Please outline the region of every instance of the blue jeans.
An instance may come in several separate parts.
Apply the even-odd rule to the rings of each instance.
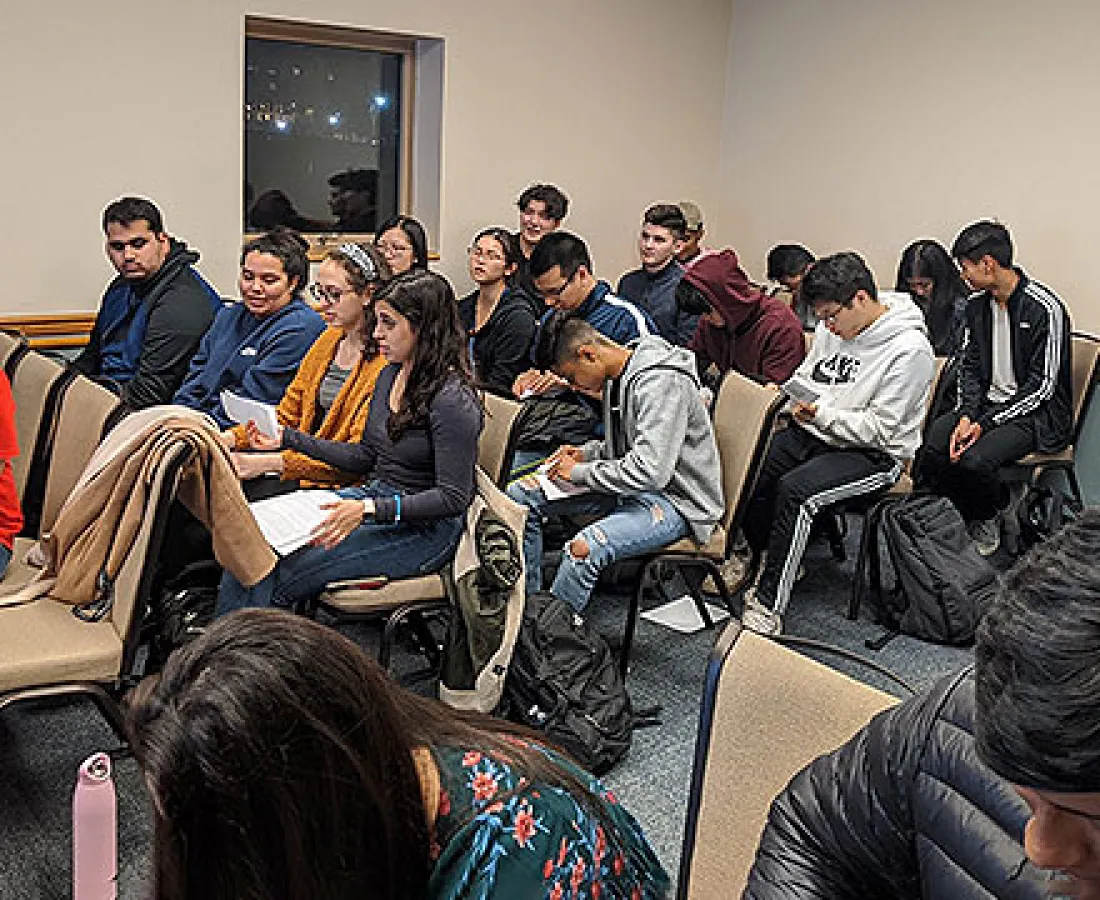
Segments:
[[[5,575],[10,563],[12,556],[12,549],[2,545],[0,545],[0,579]]]
[[[333,549],[306,546],[281,559],[271,573],[251,588],[246,588],[227,572],[221,582],[215,616],[220,616],[239,608],[272,606],[291,607],[317,598],[329,582],[371,576],[383,576],[395,580],[438,571],[452,558],[464,528],[464,514],[449,518],[389,523],[365,522]],[[374,482],[366,488],[350,488],[339,492],[341,496],[359,499],[369,496],[392,496],[397,490]]]
[[[528,508],[524,539],[524,554],[527,593],[541,590],[541,562],[543,550],[542,522],[544,518],[568,515],[602,515],[600,519],[583,528],[568,545],[550,591],[579,611],[585,607],[602,571],[616,561],[653,552],[685,536],[690,532],[687,521],[663,494],[651,492],[621,497],[595,492],[549,501],[540,488],[516,481],[506,491],[512,499]],[[573,553],[570,545],[578,539],[588,546],[588,555],[581,559]]]

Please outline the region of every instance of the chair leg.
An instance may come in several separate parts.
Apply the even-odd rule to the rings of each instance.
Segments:
[[[873,507],[863,513],[863,525],[860,539],[848,612],[848,619],[857,620],[862,602],[866,583],[869,547],[874,538],[869,534],[874,522]]]
[[[631,652],[643,595],[659,578],[660,565],[652,562],[647,562],[644,567],[635,589],[630,598],[627,616],[624,628],[623,641],[620,651],[619,667],[622,679],[625,684],[629,670]]]

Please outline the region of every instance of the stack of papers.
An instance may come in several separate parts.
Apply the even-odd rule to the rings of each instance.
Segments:
[[[539,486],[548,500],[556,500],[588,492],[588,488],[563,479],[551,479],[547,474],[550,467],[549,463],[541,464],[535,474]]]
[[[322,505],[336,502],[342,498],[334,492],[323,490],[295,491],[294,492],[250,503],[250,508],[265,539],[280,556],[288,555],[311,541],[313,530],[331,514],[331,510],[321,509]]]
[[[261,432],[268,437],[275,437],[278,433],[278,420],[276,412],[276,407],[240,396],[226,389],[221,391],[220,396],[226,415],[234,422],[244,425],[253,420]]]

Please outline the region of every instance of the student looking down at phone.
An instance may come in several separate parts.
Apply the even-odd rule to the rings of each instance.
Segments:
[[[743,528],[750,547],[768,553],[757,585],[746,592],[743,625],[761,633],[776,634],[782,630],[782,620],[815,516],[824,509],[845,499],[884,491],[894,484],[917,450],[934,363],[922,312],[906,294],[879,294],[870,271],[858,254],[847,252],[821,259],[809,269],[802,283],[803,294],[819,319],[811,351],[795,373],[801,382],[810,384],[819,394],[813,403],[792,401],[793,424],[773,437]]]
[[[645,336],[624,346],[604,336],[585,319],[558,313],[543,324],[536,349],[536,364],[566,381],[575,391],[603,397],[604,438],[591,440],[582,446],[563,446],[548,458],[544,474],[551,484],[558,481],[566,491],[578,486],[587,491],[553,499],[536,476],[528,476],[510,485],[509,496],[529,509],[523,540],[528,593],[541,590],[542,522],[545,517],[583,514],[603,516],[570,539],[552,587],[554,595],[579,610],[584,608],[602,570],[617,560],[647,553],[687,536],[706,544],[724,510],[719,457],[711,423],[701,397],[693,355],[656,336]]]

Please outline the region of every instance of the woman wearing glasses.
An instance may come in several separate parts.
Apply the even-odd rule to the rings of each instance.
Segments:
[[[311,347],[278,406],[277,414],[280,424],[323,439],[358,443],[362,435],[375,382],[385,363],[374,338],[375,319],[372,300],[378,287],[390,279],[390,269],[381,254],[372,245],[347,243],[330,252],[320,266],[311,293],[328,328]],[[354,481],[344,471],[295,451],[238,452],[252,450],[245,426],[236,426],[223,432],[223,440],[232,451],[237,472],[245,484],[246,494],[253,500],[302,487],[345,485]]]
[[[360,443],[323,440],[292,428],[278,428],[279,435],[264,436],[250,423],[249,433],[252,446],[270,451],[297,450],[358,477],[361,485],[340,490],[340,500],[322,507],[332,511],[312,532],[312,544],[281,558],[273,572],[249,590],[227,573],[221,583],[217,611],[219,615],[239,607],[272,605],[310,609],[328,582],[370,576],[398,579],[438,571],[452,558],[464,525],[466,511],[474,495],[476,455],[482,417],[479,399],[470,385],[455,297],[445,279],[428,272],[414,272],[395,278],[378,291],[374,304],[379,351],[389,362],[378,376]]]
[[[410,216],[396,215],[382,223],[376,234],[375,246],[385,259],[393,275],[397,276],[413,270],[428,270],[428,249],[426,232],[420,222]]]
[[[530,300],[522,290],[508,283],[517,270],[519,254],[513,235],[504,229],[495,227],[482,230],[477,234],[469,250],[469,275],[478,287],[459,303],[459,314],[468,337],[469,360],[477,383],[507,393],[518,375],[530,367],[529,351],[537,326]]]

